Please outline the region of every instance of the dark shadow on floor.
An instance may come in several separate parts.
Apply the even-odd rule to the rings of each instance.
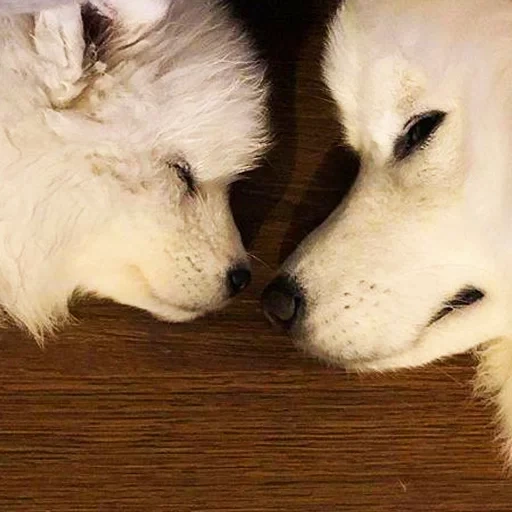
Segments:
[[[252,242],[268,215],[275,207],[284,193],[288,184],[295,165],[297,128],[296,127],[296,61],[309,30],[322,14],[318,12],[318,6],[315,0],[296,2],[282,2],[275,0],[266,0],[254,2],[239,0],[231,0],[236,15],[241,18],[253,35],[262,57],[266,61],[271,88],[269,105],[274,144],[272,148],[265,158],[262,166],[249,174],[247,180],[243,180],[233,186],[232,205],[236,220],[246,246],[250,248]]]
[[[354,153],[338,145],[333,145],[326,155],[322,163],[315,174],[299,205],[296,207],[290,227],[281,245],[280,258],[281,263],[290,255],[300,242],[304,238],[324,221],[341,202],[348,192],[356,179],[359,167],[359,160]]]

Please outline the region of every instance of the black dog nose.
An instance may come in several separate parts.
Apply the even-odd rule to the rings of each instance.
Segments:
[[[287,329],[292,327],[304,305],[304,297],[295,280],[286,275],[280,275],[271,282],[265,289],[262,295],[262,304],[264,312],[271,322],[279,325]]]
[[[231,297],[236,295],[246,288],[250,284],[251,278],[251,273],[249,269],[246,265],[240,264],[230,269],[227,274],[227,283],[230,294]]]

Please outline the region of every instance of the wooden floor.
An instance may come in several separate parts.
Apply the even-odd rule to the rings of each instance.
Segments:
[[[265,166],[235,190],[234,204],[239,223],[251,252],[269,265],[254,263],[254,285],[224,312],[189,325],[174,326],[157,322],[144,313],[108,303],[86,302],[73,310],[80,323],[66,328],[42,352],[28,337],[13,329],[0,332],[0,512],[114,511],[237,512],[284,511],[395,512],[400,511],[491,512],[512,511],[512,482],[505,479],[493,438],[492,411],[472,395],[473,362],[468,356],[391,376],[358,376],[323,366],[296,353],[289,339],[271,330],[259,310],[259,294],[277,266],[307,232],[330,212],[350,183],[355,167],[354,159],[333,147],[337,134],[331,106],[319,83],[319,55],[324,23],[333,2],[316,0],[293,2],[239,0],[238,14],[247,20],[270,64],[268,72],[274,83],[272,110],[277,143]]]

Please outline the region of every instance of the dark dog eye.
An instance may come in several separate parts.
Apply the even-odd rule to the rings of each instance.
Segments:
[[[397,160],[401,160],[412,154],[416,150],[425,146],[436,130],[442,123],[446,116],[446,113],[441,111],[431,111],[414,117],[409,120],[405,127],[405,133],[396,140],[394,148],[394,155]]]
[[[168,164],[169,168],[173,170],[181,181],[186,184],[188,194],[194,194],[197,190],[197,185],[192,172],[190,165],[185,161],[180,161],[176,162],[169,162]]]

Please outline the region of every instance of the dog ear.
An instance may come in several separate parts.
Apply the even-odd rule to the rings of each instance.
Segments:
[[[43,74],[52,104],[57,107],[64,107],[77,97],[85,87],[87,83],[84,77],[84,59],[86,48],[81,4],[87,3],[68,0],[66,4],[42,11],[35,15],[34,34],[34,42],[36,50],[41,58],[41,65],[46,67]],[[88,3],[103,16],[111,21],[113,25],[118,25],[124,30],[136,32],[149,25],[157,23],[166,16],[171,0],[147,0],[143,2],[139,0],[92,0]]]
[[[164,18],[169,9],[171,0],[90,0],[90,4],[94,5],[103,15],[109,18],[115,23],[121,24],[125,29],[137,29],[148,24],[156,23]]]
[[[0,0],[0,12],[4,14],[18,14],[39,12],[44,9],[55,7],[59,5],[68,4],[72,3],[75,0]]]
[[[43,74],[46,86],[52,103],[57,106],[63,106],[80,94],[85,85],[81,79],[83,74],[83,62],[85,46],[80,4],[71,4],[45,10],[35,15],[34,32],[34,42],[36,50],[41,58],[41,65],[45,68]]]

